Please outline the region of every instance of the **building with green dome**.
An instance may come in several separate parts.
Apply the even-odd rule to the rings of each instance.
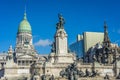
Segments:
[[[14,55],[15,54],[14,60],[15,62],[18,66],[25,65],[29,66],[35,62],[36,62],[38,58],[37,59],[37,55],[38,55],[36,50],[34,49],[33,42],[32,33],[32,29],[30,24],[28,20],[27,19],[27,15],[25,11],[23,19],[20,23],[18,27],[17,37],[16,42],[15,51]],[[29,70],[28,69],[30,68],[26,69],[28,72]],[[29,77],[29,74],[28,75]]]

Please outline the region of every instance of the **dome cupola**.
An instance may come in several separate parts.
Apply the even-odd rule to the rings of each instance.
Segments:
[[[18,29],[18,33],[30,33],[31,35],[32,31],[31,26],[27,19],[26,13],[24,13],[24,17],[22,21],[21,21]]]

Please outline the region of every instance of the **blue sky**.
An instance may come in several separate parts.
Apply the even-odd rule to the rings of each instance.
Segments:
[[[76,36],[77,34],[81,34],[86,31],[101,32],[103,32],[103,24],[105,19],[108,25],[108,29],[110,38],[113,43],[117,43],[120,44],[120,0],[26,0],[27,4],[27,16],[30,23],[32,27],[33,38],[33,42],[34,44],[38,42],[38,40],[41,45],[42,46],[37,46],[35,47],[40,54],[48,53],[50,52],[50,48],[47,44],[48,44],[54,40],[53,36],[54,36],[56,24],[58,20],[58,13],[62,13],[64,17],[66,22],[65,27],[66,31],[68,34],[68,40],[69,44],[70,44],[76,41]],[[5,51],[7,51],[9,47],[9,45],[13,45],[14,48],[16,41],[16,35],[20,21],[23,19],[23,16],[25,4],[25,0],[1,0],[0,3],[0,48],[0,52]],[[42,42],[45,43],[43,46]]]

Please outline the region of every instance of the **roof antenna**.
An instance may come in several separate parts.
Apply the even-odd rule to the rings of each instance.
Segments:
[[[26,10],[27,0],[25,0],[25,6],[24,13],[26,13]]]
[[[24,13],[26,13],[26,5],[25,3],[25,8]]]
[[[25,4],[24,13],[24,19],[27,19],[26,14],[26,5],[27,1],[25,0]]]

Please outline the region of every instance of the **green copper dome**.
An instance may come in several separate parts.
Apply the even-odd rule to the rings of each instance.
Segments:
[[[31,33],[32,33],[31,26],[27,19],[26,14],[25,12],[24,14],[24,18],[21,22],[18,29],[18,33],[24,32]]]

